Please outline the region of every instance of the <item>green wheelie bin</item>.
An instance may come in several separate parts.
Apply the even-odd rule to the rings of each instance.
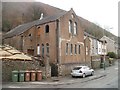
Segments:
[[[12,72],[12,81],[14,82],[18,82],[18,72],[19,71],[15,70],[13,71]]]
[[[20,70],[19,73],[19,82],[24,82],[25,80],[25,71]]]

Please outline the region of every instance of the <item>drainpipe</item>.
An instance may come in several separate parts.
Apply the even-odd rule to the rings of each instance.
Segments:
[[[86,40],[84,40],[84,46],[85,58],[85,66],[86,64]]]
[[[57,63],[59,63],[59,20],[56,20],[56,57],[57,61],[56,59]]]
[[[60,69],[60,65],[61,51],[61,46],[60,33],[60,22],[57,18],[56,23],[56,55],[58,68],[58,75],[59,77],[61,70]]]

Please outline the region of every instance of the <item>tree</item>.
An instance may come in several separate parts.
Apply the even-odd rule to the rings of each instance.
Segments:
[[[30,19],[31,17],[31,21],[39,19],[41,15],[41,9],[38,5],[34,4],[32,5],[31,6],[28,11],[30,12],[28,12],[29,14]]]
[[[3,20],[2,25],[2,29],[5,33],[6,32],[10,30],[12,26],[10,22],[7,20]]]
[[[116,58],[116,54],[113,52],[108,52],[107,56],[109,56],[111,58]]]

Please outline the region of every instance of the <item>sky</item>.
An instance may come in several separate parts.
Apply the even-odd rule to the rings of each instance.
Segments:
[[[83,17],[83,18],[88,20],[92,22],[109,31],[115,35],[118,36],[118,4],[119,0],[35,0],[36,2],[40,2],[51,5],[52,6],[68,11],[72,8],[73,8],[73,9],[77,15]]]

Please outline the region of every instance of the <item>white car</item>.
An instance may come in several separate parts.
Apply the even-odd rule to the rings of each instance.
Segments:
[[[78,76],[82,76],[83,78],[89,75],[94,75],[94,70],[89,68],[88,66],[76,66],[76,68],[75,66],[71,72],[72,77]]]

